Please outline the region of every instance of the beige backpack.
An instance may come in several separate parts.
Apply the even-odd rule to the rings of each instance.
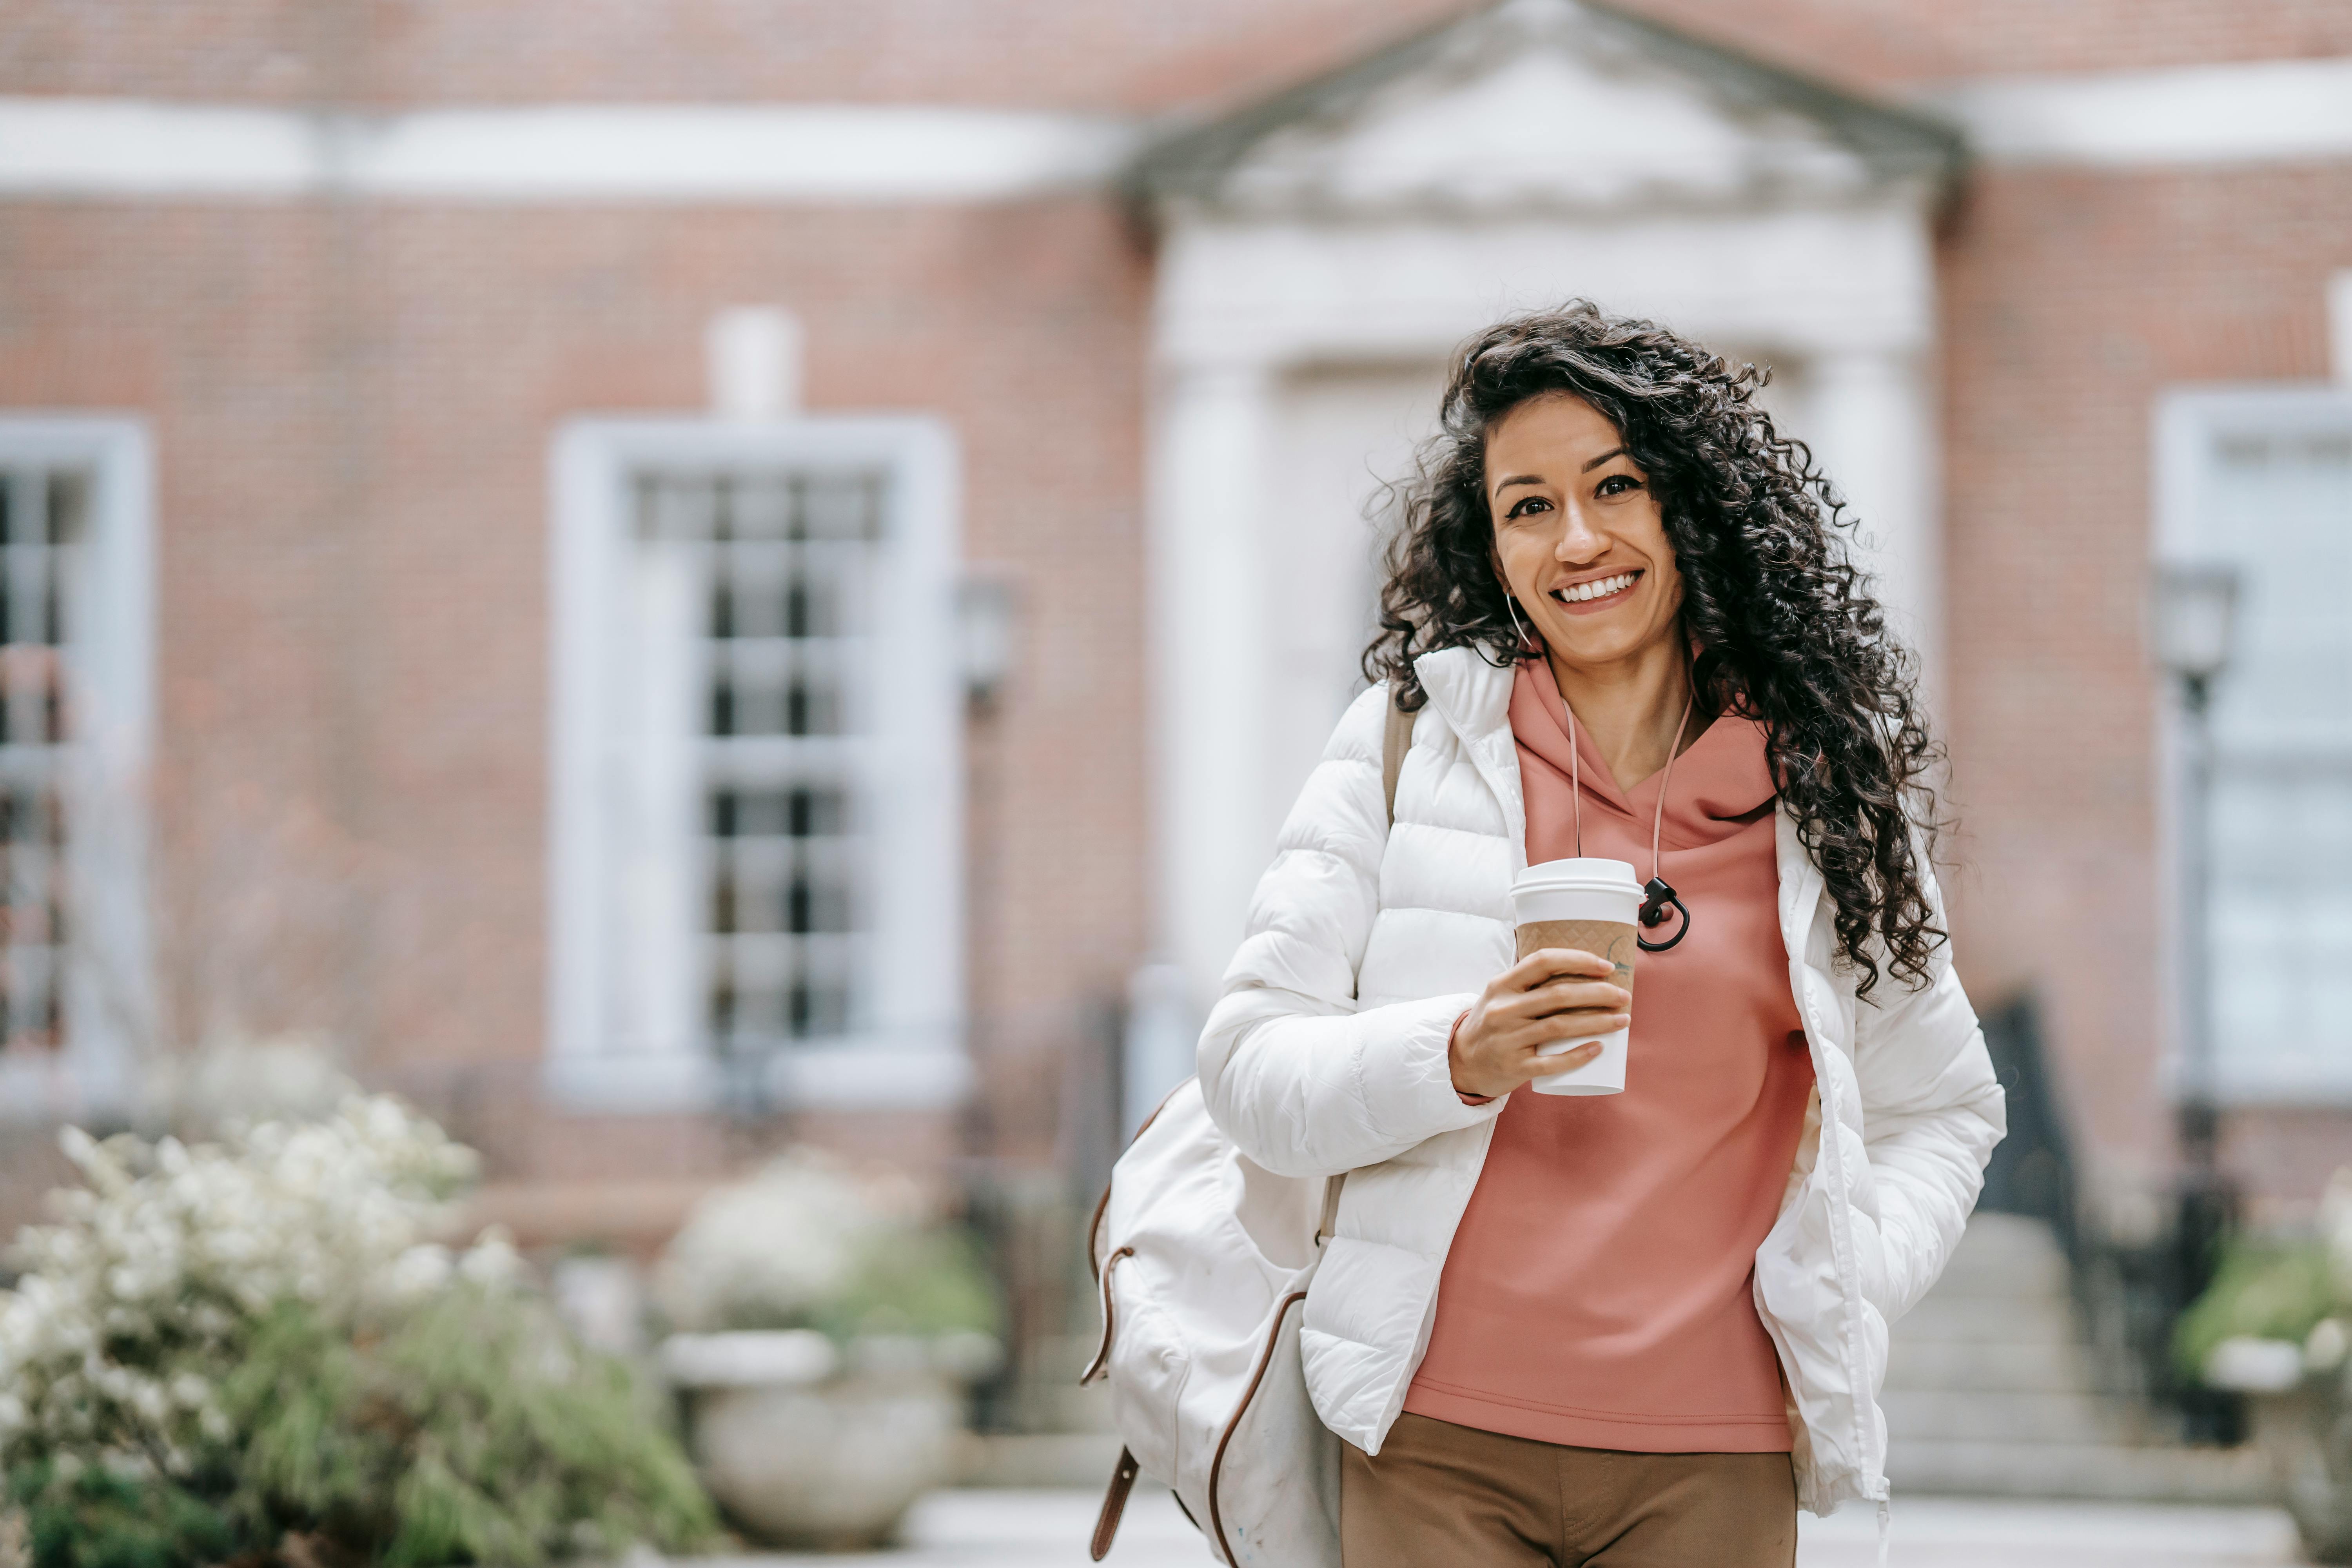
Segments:
[[[1139,1473],[1161,1480],[1230,1568],[1339,1568],[1339,1440],[1323,1426],[1310,1405],[1300,1364],[1297,1318],[1334,1218],[1344,1175],[1323,1179],[1276,1176],[1244,1157],[1210,1120],[1197,1079],[1188,1079],[1151,1114],[1118,1163],[1089,1231],[1088,1244],[1104,1319],[1100,1348],[1080,1381],[1108,1380],[1115,1422],[1125,1444],[1092,1536],[1091,1555],[1099,1562],[1111,1547],[1129,1493]],[[1391,698],[1383,743],[1383,786],[1390,821],[1413,721]]]

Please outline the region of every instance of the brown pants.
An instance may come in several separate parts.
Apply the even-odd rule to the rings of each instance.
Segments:
[[[1647,1454],[1566,1447],[1474,1429],[1408,1413],[1399,1416],[1377,1458],[1347,1445],[1342,1455],[1341,1538],[1345,1568],[1793,1568],[1796,1542],[1795,1494],[1790,1458],[1786,1454]]]

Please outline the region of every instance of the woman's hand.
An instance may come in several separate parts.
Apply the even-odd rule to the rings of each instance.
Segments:
[[[1601,1048],[1595,1037],[1610,1034],[1630,1024],[1630,993],[1609,981],[1613,966],[1600,955],[1570,949],[1543,949],[1530,954],[1490,981],[1454,1032],[1449,1051],[1453,1082],[1458,1093],[1475,1097],[1504,1096],[1534,1079],[1569,1071],[1596,1058]],[[1591,1042],[1554,1056],[1538,1056],[1539,1048],[1579,1038]]]

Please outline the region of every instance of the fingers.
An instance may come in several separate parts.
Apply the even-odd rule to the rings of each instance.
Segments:
[[[1597,1037],[1613,1034],[1630,1026],[1631,990],[1615,983],[1616,968],[1609,960],[1580,949],[1549,948],[1532,952],[1488,983],[1479,1001],[1448,1043],[1455,1086],[1470,1093],[1506,1093],[1516,1084],[1572,1071],[1595,1060],[1602,1051]],[[1559,1053],[1538,1058],[1543,1048]]]
[[[1526,1064],[1534,1078],[1553,1076],[1582,1067],[1596,1059],[1601,1055],[1603,1047],[1600,1041],[1591,1041],[1554,1056],[1537,1056]]]
[[[1504,1010],[1518,1016],[1539,1017],[1581,1010],[1628,1011],[1631,1005],[1631,991],[1606,980],[1558,980],[1523,994],[1504,1005]]]
[[[1504,1033],[1500,1042],[1514,1048],[1536,1050],[1565,1041],[1584,1040],[1612,1034],[1630,1026],[1630,1013],[1580,1012],[1576,1014],[1555,1016],[1519,1026]]]
[[[1630,995],[1621,988],[1603,982],[1570,982],[1490,1003],[1484,1011],[1487,1026],[1527,1039],[1559,1039],[1607,1031],[1630,1015]],[[1594,1021],[1613,1017],[1621,1020],[1615,1025]]]
[[[1567,1040],[1578,1040],[1608,1034],[1630,1026],[1630,1004],[1621,988],[1584,982],[1591,1005],[1555,1008],[1535,993],[1486,1008],[1482,1032],[1506,1049],[1527,1050]]]
[[[1541,949],[1526,956],[1498,976],[1496,984],[1507,990],[1527,991],[1559,977],[1607,980],[1614,972],[1613,965],[1606,959],[1588,952],[1571,949]]]

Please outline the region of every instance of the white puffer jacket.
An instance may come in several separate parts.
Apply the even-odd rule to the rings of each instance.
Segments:
[[[1327,1426],[1368,1453],[1378,1453],[1429,1340],[1441,1270],[1506,1100],[1466,1106],[1453,1090],[1446,1043],[1453,1020],[1514,956],[1508,886],[1525,864],[1525,805],[1507,710],[1511,676],[1466,649],[1446,649],[1415,663],[1429,701],[1417,717],[1388,827],[1381,778],[1386,689],[1367,690],[1347,712],[1288,818],[1199,1047],[1199,1076],[1212,1116],[1244,1153],[1270,1171],[1306,1177],[1348,1172],[1334,1233],[1305,1307],[1300,1342],[1309,1394]],[[1886,1500],[1885,1423],[1874,1401],[1886,1366],[1887,1326],[1927,1290],[1956,1245],[2005,1122],[2004,1103],[1971,1008],[1942,951],[1924,989],[1885,978],[1867,1002],[1833,954],[1832,903],[1785,813],[1779,823],[1780,914],[1792,988],[1811,1052],[1818,1087],[1779,1217],[1756,1255],[1754,1300],[1788,1377],[1800,1505],[1822,1514],[1850,1500]]]

